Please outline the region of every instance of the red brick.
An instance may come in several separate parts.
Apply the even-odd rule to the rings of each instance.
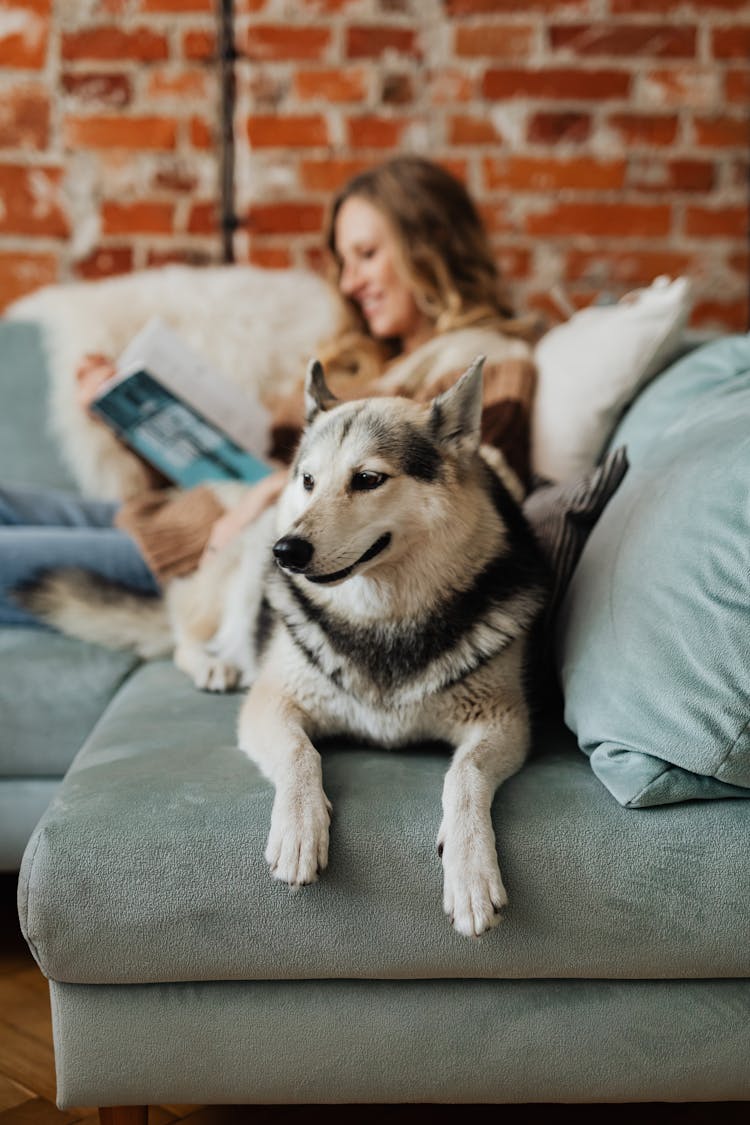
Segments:
[[[210,123],[204,119],[195,116],[190,119],[190,143],[193,148],[204,150],[211,149],[214,145],[214,135],[212,127]]]
[[[215,11],[215,0],[140,0],[139,9],[144,12],[181,14],[182,13],[204,13],[209,14]]]
[[[704,70],[691,66],[682,66],[664,70],[648,70],[640,78],[642,100],[661,109],[672,105],[675,109],[696,108],[701,109],[713,105],[719,95],[719,75],[717,69]]]
[[[288,249],[280,247],[258,247],[253,245],[250,250],[249,258],[249,262],[253,265],[269,269],[282,269],[289,268],[293,263]]]
[[[3,5],[5,29],[0,28],[0,66],[9,68],[40,69],[45,65],[48,45],[50,0],[23,0],[15,3],[11,0]]]
[[[214,62],[217,50],[216,35],[214,31],[200,29],[186,31],[182,40],[182,54],[185,59],[201,62]]]
[[[566,257],[564,278],[575,281],[586,281],[598,287],[604,287],[610,282],[628,286],[648,285],[656,277],[663,274],[674,277],[688,272],[694,264],[690,254],[682,252],[663,250],[650,251],[634,250],[626,245],[614,252],[571,250]]]
[[[725,207],[718,209],[694,206],[687,209],[685,217],[685,233],[690,236],[699,237],[717,237],[742,238],[746,236],[748,229],[748,206],[738,207]]]
[[[518,157],[499,157],[484,160],[484,177],[489,190],[508,188],[521,191],[546,192],[569,189],[590,191],[622,188],[625,178],[626,160],[601,161],[590,157],[578,157],[565,160],[561,159]]]
[[[363,171],[371,165],[371,161],[367,160],[343,159],[326,159],[324,160],[301,160],[299,167],[299,171],[301,186],[307,191],[322,191],[329,193],[336,191],[351,178]]]
[[[101,209],[103,233],[107,235],[136,234],[170,234],[173,229],[174,207],[172,203],[140,201],[131,203],[104,202]]]
[[[488,116],[476,117],[462,115],[449,118],[447,123],[448,131],[448,143],[454,145],[496,144],[503,139]]]
[[[528,248],[500,246],[501,247],[493,247],[502,278],[522,279],[529,276],[532,262],[532,254]]]
[[[151,180],[152,187],[157,191],[167,191],[182,194],[194,193],[198,187],[199,181],[198,175],[190,169],[189,164],[177,162],[157,169]]]
[[[26,167],[18,165],[5,164],[0,166],[0,233],[16,235],[44,235],[56,237],[66,237],[69,229],[61,192],[62,168],[36,165]]]
[[[242,54],[255,61],[284,60],[322,60],[330,43],[331,34],[327,27],[284,25],[250,25],[239,39],[238,48]]]
[[[663,115],[628,113],[610,114],[605,123],[620,134],[622,141],[629,145],[634,144],[642,144],[652,146],[660,146],[671,145],[676,138],[678,126],[677,114]]]
[[[80,101],[96,103],[100,106],[122,107],[130,104],[132,97],[131,78],[127,75],[108,72],[85,73],[75,72],[64,72],[62,76],[62,85],[65,92]]]
[[[464,102],[472,99],[475,94],[475,79],[463,70],[441,68],[428,76],[428,89],[431,102],[436,105],[452,105],[458,102]]]
[[[171,150],[176,146],[177,127],[176,122],[169,118],[150,116],[127,117],[123,116],[94,116],[90,117],[68,117],[64,123],[64,140],[67,148],[123,148],[136,150],[153,149]]]
[[[168,42],[165,35],[157,33],[146,27],[140,27],[131,31],[126,31],[114,26],[104,26],[63,33],[61,44],[62,59],[71,60],[89,59],[94,60],[121,61],[125,59],[144,62],[166,59],[169,53]]]
[[[252,147],[285,147],[298,148],[324,146],[328,144],[328,130],[325,117],[319,114],[311,115],[294,115],[256,114],[247,118],[247,135]]]
[[[711,190],[715,183],[715,167],[711,162],[686,159],[664,161],[648,158],[648,160],[636,160],[629,163],[628,186],[646,192],[670,193],[688,191],[706,192]]]
[[[486,230],[491,234],[500,234],[515,233],[517,229],[517,225],[509,214],[506,201],[496,203],[479,203],[479,212]]]
[[[420,56],[416,33],[412,28],[392,26],[351,26],[346,29],[346,56],[350,58],[377,58],[387,51],[416,57]]]
[[[736,147],[746,149],[750,146],[750,117],[744,115],[740,117],[728,117],[728,116],[705,118],[694,117],[693,126],[697,143],[702,146],[721,147]]]
[[[219,216],[217,207],[214,202],[203,202],[193,204],[188,218],[187,233],[211,235],[216,233],[219,228]]]
[[[746,332],[750,326],[750,310],[747,297],[743,297],[733,300],[699,300],[695,305],[692,311],[690,322],[694,327],[717,329],[735,332]]]
[[[519,10],[519,0],[444,0],[445,13],[452,17],[458,17],[478,15],[494,15],[506,12],[516,14]],[[550,0],[524,0],[522,7],[524,13],[530,10],[540,10],[547,15],[551,6]],[[567,10],[588,9],[590,5],[590,0],[564,0],[564,5]]]
[[[636,204],[617,202],[566,202],[553,204],[546,210],[528,214],[523,225],[529,234],[550,236],[631,237],[649,238],[668,234],[671,228],[672,210],[668,204]]]
[[[146,89],[147,96],[151,98],[208,99],[210,91],[209,77],[205,69],[196,68],[186,69],[174,69],[160,68],[150,73]]]
[[[0,251],[0,312],[13,301],[45,285],[55,283],[58,279],[58,257],[50,253],[30,253],[15,251]]]
[[[727,72],[725,80],[725,95],[727,100],[734,102],[739,102],[746,105],[750,102],[750,66],[739,70],[731,70]]]
[[[193,247],[182,248],[174,247],[167,250],[159,249],[149,249],[147,256],[147,265],[156,267],[172,264],[182,264],[194,266],[204,266],[216,262],[218,258],[205,248]]]
[[[750,56],[750,26],[735,25],[731,27],[714,29],[712,33],[712,53],[715,58],[728,59],[738,59],[747,60]]]
[[[298,70],[294,77],[294,91],[296,96],[302,100],[321,99],[333,103],[362,101],[367,97],[368,83],[366,70],[359,68],[329,68],[318,70]]]
[[[353,148],[395,148],[400,144],[404,131],[411,122],[402,118],[388,118],[370,115],[349,119],[346,123],[348,145]]]
[[[45,87],[36,85],[25,85],[4,90],[0,99],[0,147],[13,148],[43,149],[48,145],[49,131],[49,98]]]
[[[88,279],[95,279],[129,272],[134,268],[133,249],[129,246],[119,246],[115,247],[99,247],[84,259],[75,264],[74,271],[76,275]]]
[[[511,25],[482,24],[467,26],[457,26],[455,34],[454,54],[459,57],[489,57],[517,59],[530,54],[534,48],[535,30],[531,25]]]
[[[688,5],[695,14],[705,14],[712,9],[728,11],[746,11],[747,0],[610,0],[610,5],[614,14],[621,14],[642,13],[647,14],[662,13],[672,13],[678,10],[683,11]]]
[[[610,23],[598,25],[588,23],[575,25],[552,25],[549,29],[550,42],[553,49],[564,49],[586,57],[594,55],[619,56],[649,56],[675,58],[694,58],[696,48],[696,28],[683,26],[628,24],[614,25]]]
[[[566,144],[583,142],[588,139],[591,129],[591,116],[587,113],[570,111],[568,112],[539,112],[534,114],[529,121],[527,129],[527,139],[530,143],[553,144],[562,143]]]
[[[617,70],[581,70],[565,68],[552,68],[539,70],[507,69],[488,69],[482,82],[482,93],[485,98],[506,100],[515,97],[533,97],[565,100],[574,99],[585,99],[600,100],[610,98],[623,98],[628,95],[631,84],[631,74]]]
[[[415,99],[415,90],[411,75],[392,73],[382,76],[381,101],[386,105],[406,105],[412,103]]]
[[[750,276],[750,251],[743,251],[743,252],[732,254],[729,259],[729,264],[732,270],[738,273],[744,277]]]
[[[308,232],[319,232],[323,227],[324,209],[321,205],[295,202],[259,204],[250,208],[246,220],[246,226],[252,233],[261,235],[276,234],[292,234]]]

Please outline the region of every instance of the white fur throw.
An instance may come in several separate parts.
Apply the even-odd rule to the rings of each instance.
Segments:
[[[127,451],[105,427],[84,414],[75,400],[75,370],[83,354],[99,351],[116,359],[132,338],[152,316],[159,316],[221,373],[236,383],[258,389],[262,396],[283,394],[303,378],[306,364],[321,343],[335,334],[336,302],[328,285],[314,273],[288,269],[276,271],[240,266],[206,268],[168,266],[101,281],[49,286],[15,303],[5,314],[11,318],[38,321],[42,326],[50,369],[49,423],[65,460],[83,492],[103,498],[126,498],[145,488],[147,478],[141,462]]]

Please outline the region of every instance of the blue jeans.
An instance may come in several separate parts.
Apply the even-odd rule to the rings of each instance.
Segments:
[[[31,626],[40,624],[33,616],[13,602],[11,590],[31,581],[43,571],[61,567],[81,567],[138,592],[153,595],[159,593],[159,586],[132,538],[112,525],[119,504],[82,498],[74,494],[48,489],[25,487],[0,488],[0,625]]]

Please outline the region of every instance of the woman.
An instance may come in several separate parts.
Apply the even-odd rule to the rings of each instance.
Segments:
[[[441,167],[415,156],[393,159],[353,178],[332,202],[327,234],[337,288],[342,298],[342,329],[320,356],[335,394],[349,399],[371,394],[404,394],[422,401],[446,389],[477,354],[486,354],[483,439],[500,448],[522,481],[528,474],[529,420],[534,383],[529,322],[514,320],[505,301],[498,271],[479,215],[463,185]],[[142,592],[157,593],[160,580],[195,568],[203,550],[218,550],[275,500],[286,482],[285,468],[244,491],[240,500],[226,512],[210,488],[197,488],[175,500],[152,492],[123,506],[34,491],[5,490],[0,496],[0,624],[30,624],[34,621],[7,596],[8,591],[49,567],[79,565]],[[302,391],[274,405],[274,452],[281,462],[288,461],[303,423]],[[102,356],[86,358],[77,372],[80,403],[85,408],[114,367]]]

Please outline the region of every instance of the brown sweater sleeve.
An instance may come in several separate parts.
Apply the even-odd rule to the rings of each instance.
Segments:
[[[209,487],[202,485],[183,492],[168,490],[148,491],[123,504],[115,519],[115,524],[134,539],[149,567],[160,581],[186,575],[195,569],[207,544],[214,523],[226,510]]]

